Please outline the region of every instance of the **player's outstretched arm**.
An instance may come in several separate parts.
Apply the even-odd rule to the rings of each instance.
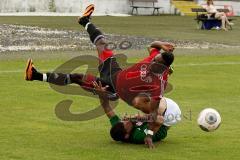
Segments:
[[[172,51],[176,48],[174,48],[175,45],[171,43],[167,42],[155,41],[150,44],[150,48],[155,48],[160,50],[161,49],[162,49],[167,52],[174,52]]]
[[[114,117],[115,115],[115,113],[112,108],[107,97],[107,92],[106,90],[108,86],[104,87],[102,85],[100,81],[99,80],[99,84],[95,81],[94,80],[93,84],[96,94],[100,95],[99,96],[100,101],[101,105],[104,110],[105,114],[110,118]]]

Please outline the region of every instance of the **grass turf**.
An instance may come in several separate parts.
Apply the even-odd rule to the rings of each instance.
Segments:
[[[176,159],[180,160],[189,159],[210,159],[214,160],[223,159],[238,159],[240,146],[239,133],[240,132],[238,119],[240,112],[238,108],[240,95],[239,81],[240,55],[234,53],[234,49],[225,49],[217,51],[213,50],[184,50],[176,50],[175,73],[171,76],[170,81],[174,86],[174,90],[166,96],[171,98],[178,102],[182,109],[184,115],[182,123],[170,129],[168,136],[163,142],[156,144],[157,148],[150,151],[142,145],[125,144],[114,142],[110,139],[109,132],[110,124],[105,116],[85,122],[65,122],[58,119],[54,113],[55,106],[60,100],[71,99],[74,101],[72,111],[77,113],[81,113],[91,109],[99,104],[99,100],[80,96],[76,96],[64,95],[51,90],[48,84],[39,82],[27,82],[23,80],[23,73],[27,57],[32,57],[35,61],[36,66],[41,70],[51,70],[72,57],[82,54],[95,54],[91,51],[71,52],[62,53],[56,52],[18,53],[0,53],[0,82],[1,90],[0,95],[1,99],[0,104],[0,151],[1,159],[44,160],[70,160],[121,159]],[[215,132],[211,133],[207,133],[200,130],[196,123],[196,119],[199,111],[206,107],[212,107],[218,109],[222,116],[223,122],[221,127]],[[150,21],[154,21],[155,17],[131,17],[128,22],[132,24],[127,29],[120,25],[117,33],[128,34],[132,29],[135,20],[136,25],[140,19]],[[146,51],[124,51],[129,57],[129,61],[135,62],[143,56]],[[22,23],[26,25],[32,25],[34,20],[35,25],[39,25],[43,18],[19,18],[14,23]],[[42,25],[54,27],[58,28],[73,29],[69,24],[61,24],[60,18],[54,23],[45,21]],[[131,113],[136,113],[138,112],[122,102],[117,108],[116,112],[122,115],[126,112]],[[190,34],[194,35],[202,33],[206,34],[210,33],[206,41],[218,41],[215,31],[206,32],[194,30]],[[1,18],[1,23],[13,23],[12,19]],[[106,17],[110,21],[120,23],[118,18]],[[101,24],[110,32],[111,28],[109,23]],[[144,27],[138,29],[133,33],[137,35],[140,30],[145,31]],[[184,17],[175,17],[183,24]],[[224,40],[225,32],[218,32]],[[189,36],[188,38],[194,39],[197,37]],[[151,36],[150,30],[146,35]],[[226,32],[227,36],[233,32]],[[189,116],[191,109],[191,121]],[[100,22],[101,16],[99,20],[95,20]],[[170,38],[174,38],[173,34]]]
[[[220,43],[233,44],[238,45],[239,43],[240,32],[239,31],[240,27],[239,22],[240,18],[236,17],[235,25],[232,30],[228,32],[212,30],[213,31],[201,30],[197,29],[196,25],[196,21],[194,21],[194,17],[190,16],[183,17],[175,16],[143,16],[121,17],[115,17],[107,16],[101,17],[93,17],[93,22],[97,24],[99,27],[104,29],[104,32],[109,33],[129,35],[134,35],[145,36],[176,40],[185,40],[206,41]],[[82,29],[76,22],[76,17],[0,17],[0,24],[16,24],[36,26],[52,28],[77,30]]]

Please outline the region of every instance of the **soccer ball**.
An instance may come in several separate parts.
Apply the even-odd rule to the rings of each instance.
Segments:
[[[210,132],[215,130],[220,126],[221,122],[221,117],[219,113],[214,109],[210,108],[205,108],[207,109],[202,110],[199,115],[197,121],[199,126],[203,131]]]

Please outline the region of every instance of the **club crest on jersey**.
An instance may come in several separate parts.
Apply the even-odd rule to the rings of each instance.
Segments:
[[[151,76],[147,76],[148,71],[147,70],[148,66],[145,64],[144,64],[141,66],[140,73],[141,80],[147,83],[151,83],[152,81],[152,77]]]
[[[140,121],[138,122],[136,122],[136,126],[140,126],[144,123]]]

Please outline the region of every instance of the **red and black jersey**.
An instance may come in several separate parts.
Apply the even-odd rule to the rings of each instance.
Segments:
[[[162,96],[167,84],[169,70],[168,68],[161,74],[155,74],[151,72],[150,71],[150,66],[152,61],[157,54],[160,54],[159,50],[155,49],[152,49],[150,55],[143,60],[128,68],[118,72],[116,79],[116,83],[115,85],[118,96],[130,105],[132,105],[132,103],[133,99],[141,93],[145,93],[152,97],[153,98],[158,99]]]

